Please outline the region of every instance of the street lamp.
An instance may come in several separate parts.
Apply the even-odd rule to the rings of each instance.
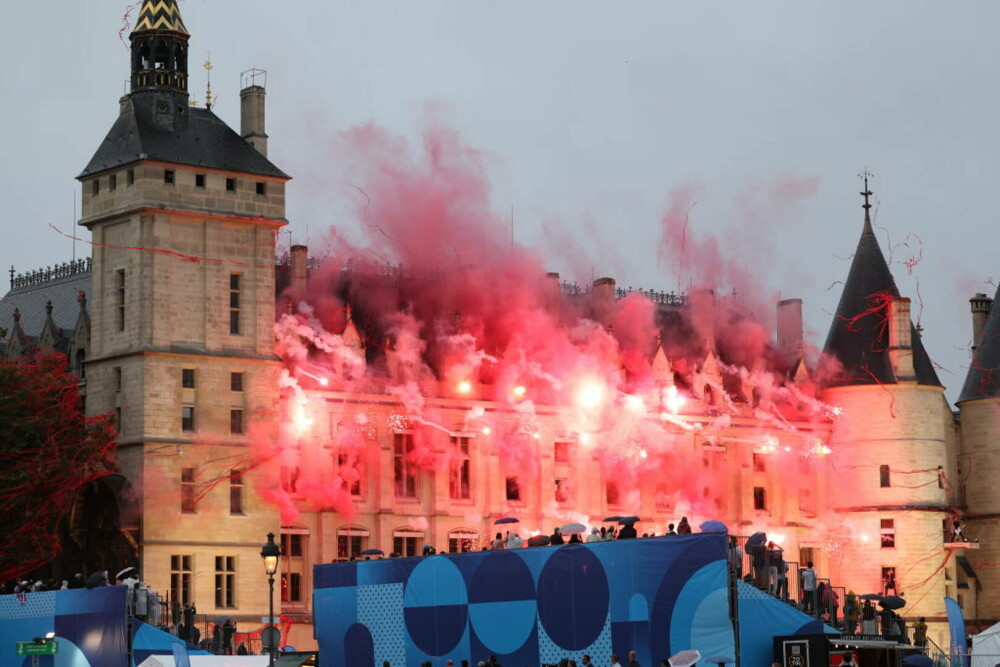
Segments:
[[[276,637],[277,631],[273,624],[274,608],[274,576],[278,569],[281,552],[280,548],[274,541],[274,533],[268,533],[266,543],[262,546],[261,554],[266,574],[268,575],[269,589],[269,624],[264,633],[268,640],[263,643],[268,647],[269,657],[269,667],[274,667],[274,655],[278,642]]]

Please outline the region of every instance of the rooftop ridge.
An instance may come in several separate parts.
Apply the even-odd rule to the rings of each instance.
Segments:
[[[91,257],[87,257],[16,274],[13,265],[10,270],[10,287],[12,291],[47,285],[65,279],[92,272],[92,261]]]

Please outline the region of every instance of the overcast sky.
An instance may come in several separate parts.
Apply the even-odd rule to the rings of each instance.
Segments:
[[[505,215],[513,208],[517,241],[541,249],[549,268],[577,281],[610,274],[621,285],[673,290],[687,280],[657,258],[660,224],[672,189],[690,184],[697,193],[689,224],[697,239],[717,238],[723,253],[759,268],[759,287],[767,296],[805,299],[808,338],[821,347],[862,225],[858,173],[866,166],[874,175],[876,222],[884,252],[893,243],[894,274],[924,328],[926,344],[953,401],[967,370],[971,326],[967,299],[977,290],[993,294],[1000,265],[996,219],[1000,148],[998,93],[1000,2],[777,2],[567,1],[183,0],[179,4],[192,37],[190,90],[201,101],[205,76],[200,64],[211,53],[217,114],[238,129],[239,72],[252,66],[267,69],[270,158],[294,178],[288,189],[289,229],[295,242],[317,244],[331,224],[353,231],[344,206],[352,192],[334,163],[339,132],[368,121],[416,142],[430,115],[461,132],[465,142],[487,154],[495,209]],[[69,233],[79,198],[78,175],[112,125],[129,71],[128,51],[118,37],[127,0],[19,2],[0,42],[3,144],[0,174],[1,265],[23,271],[71,259],[73,244],[48,225]],[[787,198],[779,185],[804,185]]]

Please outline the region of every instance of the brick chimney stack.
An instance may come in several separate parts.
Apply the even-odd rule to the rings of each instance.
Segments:
[[[777,304],[777,345],[779,351],[786,363],[793,363],[802,356],[803,346],[803,331],[802,298],[780,299]]]
[[[265,121],[266,71],[257,69],[251,69],[242,73],[240,97],[241,103],[241,137],[265,157],[267,156],[267,141],[268,137],[265,131]]]

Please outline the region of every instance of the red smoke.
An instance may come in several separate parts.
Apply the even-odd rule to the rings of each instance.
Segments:
[[[377,453],[377,440],[360,434],[371,427],[385,443],[404,424],[413,432],[413,444],[404,457],[409,464],[443,473],[455,470],[461,455],[447,442],[448,433],[473,432],[498,455],[503,469],[528,484],[536,479],[541,453],[552,447],[552,437],[568,438],[602,464],[606,478],[618,480],[624,504],[643,482],[654,487],[662,505],[712,519],[719,514],[729,472],[700,446],[718,441],[737,415],[751,416],[762,423],[750,445],[771,453],[774,465],[796,471],[819,455],[816,439],[799,433],[790,420],[829,420],[829,409],[813,399],[811,387],[797,387],[785,376],[789,363],[774,351],[769,329],[753,318],[745,301],[703,289],[683,303],[678,297],[615,294],[613,283],[595,287],[592,294],[567,294],[544,270],[544,262],[533,251],[511,244],[505,217],[493,213],[483,154],[464,145],[455,131],[432,126],[418,148],[369,124],[346,133],[338,162],[346,167],[363,243],[351,244],[339,231],[329,235],[330,246],[313,253],[329,258],[311,273],[308,291],[278,323],[276,353],[285,361],[283,450],[270,456],[301,469],[295,485],[314,507],[331,507],[351,517],[349,488]],[[695,202],[694,187],[674,190],[663,223],[660,258],[667,266],[703,286],[736,285],[750,293],[750,270],[726,258],[715,239],[695,232],[689,214]],[[357,397],[357,412],[337,425],[322,424],[323,397],[328,390],[344,396],[387,395],[399,402],[388,417]],[[769,191],[767,201],[808,195],[816,184],[789,180]],[[464,409],[460,424],[442,399],[488,399],[496,410]],[[272,484],[268,492],[287,520],[296,513],[287,491]],[[344,330],[348,307],[365,349],[350,344],[354,334]],[[661,346],[672,369],[654,369],[653,360]],[[558,493],[572,497],[574,480],[566,480]],[[339,472],[332,472],[331,458],[339,460]]]

